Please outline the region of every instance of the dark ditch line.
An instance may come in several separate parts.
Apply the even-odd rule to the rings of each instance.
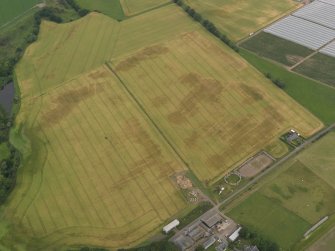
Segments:
[[[163,138],[165,141],[184,164],[190,170],[188,162],[185,160],[174,146],[163,132],[151,117],[140,102],[138,100],[134,94],[129,89],[121,78],[108,63],[105,63],[105,64],[111,72],[115,75],[122,85],[126,91],[131,97],[133,99],[140,109],[146,116],[158,132]]]

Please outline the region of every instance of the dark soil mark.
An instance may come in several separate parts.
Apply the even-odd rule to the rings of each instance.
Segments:
[[[256,101],[260,101],[263,100],[263,96],[257,89],[247,85],[243,84],[240,85],[240,86],[243,91],[252,99]]]
[[[89,78],[96,80],[104,78],[107,78],[109,76],[109,72],[106,70],[97,70],[93,72],[88,75]]]
[[[219,98],[224,88],[218,80],[209,78],[205,78],[195,73],[190,73],[185,75],[180,78],[180,83],[187,85],[190,90],[188,94],[181,100],[178,106],[176,111],[172,112],[168,117],[168,118],[172,123],[179,124],[183,122],[187,116],[192,117],[197,113],[198,109],[198,104],[202,102],[212,103],[219,102]]]
[[[193,131],[191,135],[188,137],[184,139],[184,142],[187,147],[191,148],[195,147],[200,137],[199,133],[195,131]]]
[[[142,50],[141,50],[134,55],[122,61],[116,65],[115,70],[118,71],[127,71],[131,69],[141,62],[150,59],[155,58],[161,55],[166,54],[170,51],[167,47],[160,45],[153,45],[155,46],[148,47]]]
[[[42,125],[46,125],[51,126],[60,122],[64,117],[68,116],[71,112],[80,102],[85,100],[103,91],[104,89],[102,84],[91,84],[84,86],[80,87],[70,90],[59,93],[52,101],[54,105],[54,107],[43,113],[42,118],[42,122],[41,120]]]

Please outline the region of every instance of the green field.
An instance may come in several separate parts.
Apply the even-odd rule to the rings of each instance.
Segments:
[[[88,9],[92,11],[97,11],[109,16],[117,20],[122,20],[125,18],[125,14],[121,5],[120,0],[93,0],[95,1],[89,0],[74,0],[83,8],[84,8]]]
[[[334,197],[335,187],[335,172],[333,168],[335,164],[335,132],[331,132],[293,159],[285,163],[281,168],[283,170],[280,174],[264,184],[251,195],[232,209],[228,214],[234,219],[242,223],[255,229],[269,238],[276,242],[286,250],[295,246],[303,236],[307,229],[326,216],[332,216],[335,209],[335,201]]]
[[[237,41],[260,29],[268,24],[300,6],[296,1],[290,0],[280,0],[282,1],[272,0],[263,1],[255,0],[209,0],[205,1],[201,0],[186,0],[186,3],[189,5],[202,15],[205,19],[209,19],[211,21],[224,33],[230,38],[235,41]]]
[[[327,84],[334,87],[335,89],[335,58],[333,57],[318,53],[301,64],[298,67],[294,68],[294,71],[307,76],[314,79]]]
[[[299,62],[312,53],[314,51],[305,47],[289,41],[275,36],[268,33],[262,32],[247,40],[241,44],[242,47],[251,51],[262,57],[265,57],[283,64],[288,66],[292,66]]]
[[[22,167],[19,172],[17,185],[6,205],[2,219],[10,227],[0,231],[1,242],[13,249],[23,239],[28,250],[57,250],[61,247],[80,244],[116,248],[133,246],[158,233],[163,224],[175,217],[180,217],[189,207],[171,178],[176,172],[185,171],[190,168],[200,180],[210,182],[222,176],[236,165],[278,139],[282,133],[293,127],[307,137],[324,126],[320,121],[273,84],[230,49],[207,33],[200,24],[195,23],[177,6],[170,5],[118,22],[105,15],[93,13],[71,23],[59,24],[43,21],[38,41],[29,47],[16,69],[17,80],[21,90],[21,108],[11,135],[11,141],[23,154]]]
[[[127,16],[135,15],[136,14],[146,11],[171,2],[171,0],[144,0],[140,1],[136,0],[120,0],[120,1],[122,5],[123,9]]]
[[[250,63],[260,71],[264,73],[270,73],[275,78],[281,79],[286,85],[284,91],[289,95],[319,118],[326,124],[331,124],[335,122],[335,112],[329,107],[335,107],[335,89],[306,78],[291,72],[282,67],[268,61],[264,59],[245,50],[241,49],[240,54]]]
[[[22,15],[27,11],[37,4],[41,2],[41,0],[23,0],[25,1],[19,0],[1,0],[0,3],[0,28],[7,23],[12,21],[13,19],[18,17]]]
[[[260,193],[255,193],[246,199],[229,213],[228,215],[242,224],[256,230],[259,233],[265,237],[282,245],[280,246],[285,250],[289,250],[290,247],[299,240],[304,232],[308,230],[310,224],[303,219],[294,214]]]
[[[0,144],[0,163],[4,160],[8,158],[10,154],[9,150],[6,144],[5,143],[1,143],[3,144]]]

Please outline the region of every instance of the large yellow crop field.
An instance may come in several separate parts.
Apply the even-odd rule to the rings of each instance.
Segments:
[[[237,41],[260,29],[275,20],[301,6],[297,1],[291,0],[268,0],[264,1],[258,0],[209,0],[205,1],[201,0],[185,0],[187,4],[188,4],[198,12],[206,19],[208,19],[214,23],[220,30],[226,34],[233,40]]]
[[[279,136],[291,128],[295,128],[304,135],[308,136],[314,133],[322,127],[321,122],[313,116],[238,56],[235,52],[200,32],[194,32],[183,35],[177,39],[145,48],[129,56],[123,57],[112,61],[112,67],[122,81],[136,97],[182,155],[199,179],[208,183],[215,181],[230,170],[265,147],[275,139],[279,145]]]
[[[40,156],[27,165],[35,167],[36,171],[29,187],[21,186],[17,191],[11,204],[7,209],[7,214],[25,229],[29,230],[31,238],[41,237],[36,247],[47,248],[47,243],[53,243],[57,238],[57,245],[81,244],[114,247],[125,247],[143,240],[148,234],[158,230],[168,219],[187,207],[187,203],[170,178],[176,172],[184,171],[185,167],[166,145],[161,137],[123,89],[113,74],[105,66],[71,80],[46,95],[22,103],[19,119],[26,117],[29,121],[33,120],[28,136],[32,133],[40,148],[31,154]],[[77,237],[67,239],[71,234]],[[26,194],[22,198],[19,194]],[[37,114],[33,119],[32,114]]]
[[[0,238],[17,243],[19,238],[25,239],[28,250],[57,250],[63,246],[84,244],[112,248],[133,246],[158,233],[163,224],[190,208],[171,178],[177,172],[192,170],[200,180],[210,184],[252,155],[269,145],[275,148],[279,135],[293,127],[307,137],[324,126],[320,121],[276,87],[232,50],[214,38],[176,6],[172,4],[120,22],[116,22],[103,14],[94,13],[71,23],[59,24],[43,21],[38,41],[29,47],[15,70],[21,93],[21,108],[16,120],[16,125],[11,134],[11,141],[24,154],[16,187],[7,203],[0,226]],[[8,222],[9,227],[2,231],[2,222]]]

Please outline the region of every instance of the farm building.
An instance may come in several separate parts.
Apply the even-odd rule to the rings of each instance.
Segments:
[[[175,220],[174,220],[170,223],[167,225],[163,227],[163,231],[166,235],[167,234],[172,230],[177,227],[180,223],[176,218]]]
[[[229,240],[232,242],[236,241],[239,237],[239,233],[242,228],[243,227],[240,227],[229,236]]]
[[[244,248],[244,251],[258,251],[260,250],[256,247],[258,246],[248,246]]]
[[[208,228],[212,228],[213,227],[217,224],[221,222],[223,219],[219,214],[215,214],[210,217],[205,219],[201,219],[201,220]]]
[[[216,241],[216,240],[213,236],[211,237],[203,243],[203,247],[205,250],[212,246]]]

